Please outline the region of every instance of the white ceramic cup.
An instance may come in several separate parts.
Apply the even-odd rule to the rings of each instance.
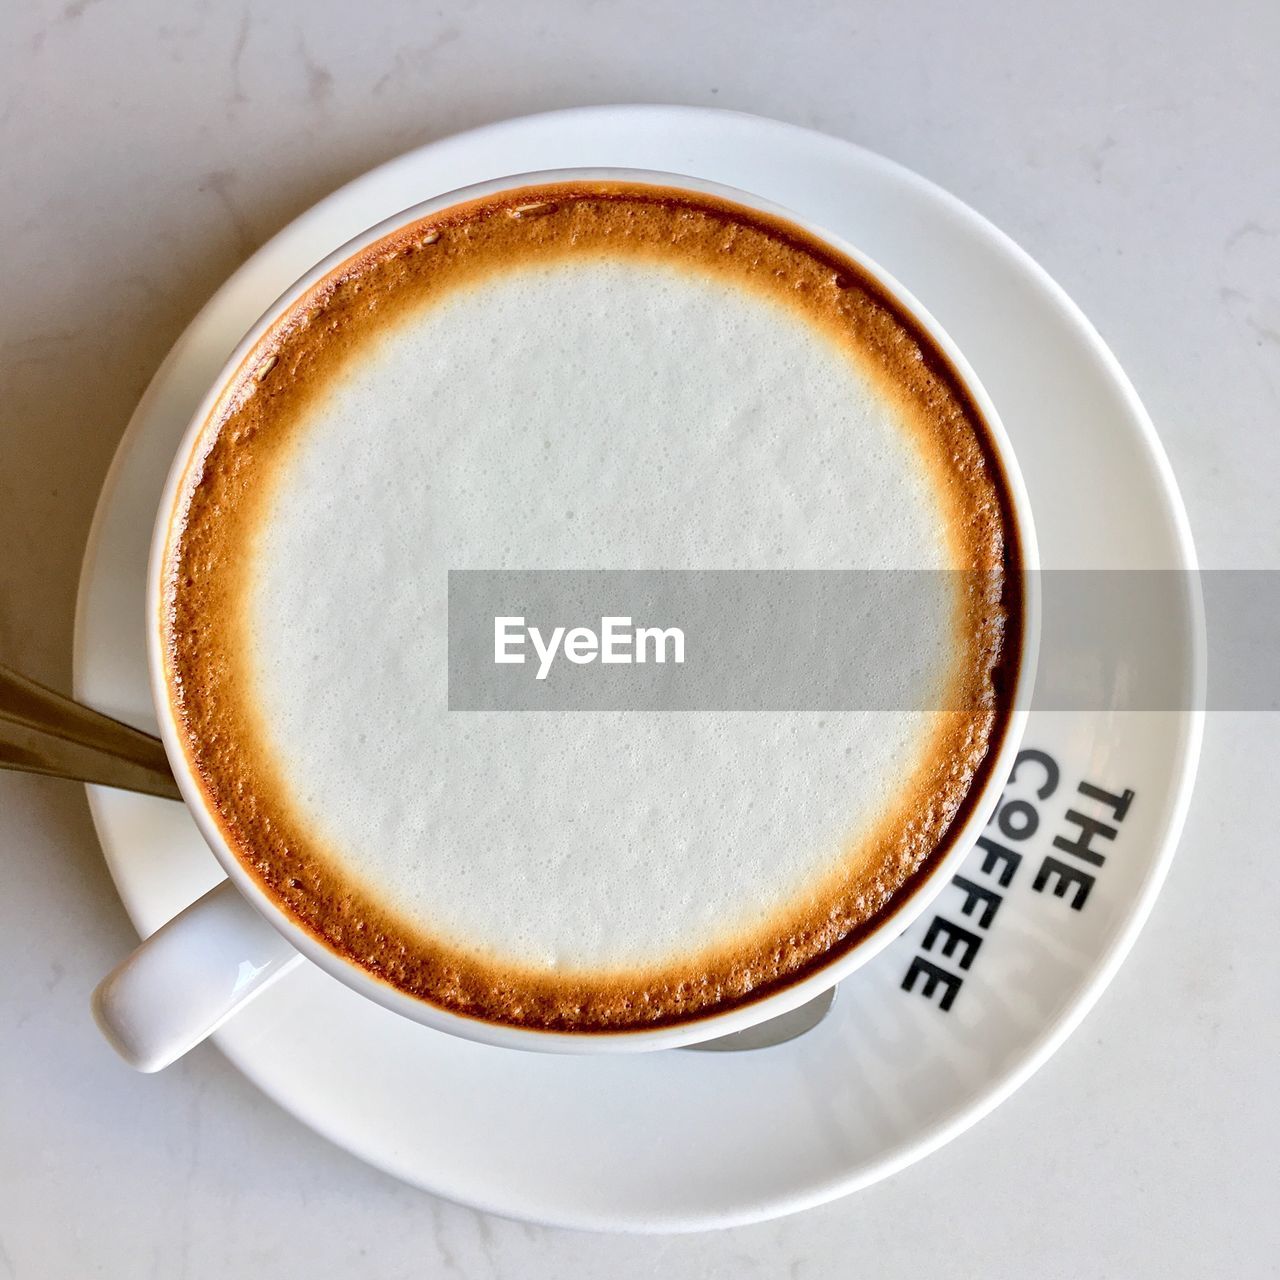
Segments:
[[[454,191],[410,208],[361,234],[313,268],[271,306],[235,349],[186,431],[167,479],[152,540],[147,595],[149,666],[156,713],[167,754],[188,809],[228,878],[152,935],[101,982],[93,997],[94,1014],[105,1036],[126,1061],[142,1071],[160,1070],[203,1040],[257,993],[298,963],[312,962],[357,992],[427,1027],[506,1048],[563,1052],[639,1051],[678,1047],[744,1030],[809,1001],[868,961],[919,916],[945,884],[990,817],[1023,735],[1033,681],[1039,633],[1038,560],[1034,529],[1023,481],[996,410],[965,359],[933,318],[904,288],[850,245],[788,211],[747,193],[690,177],[645,171],[594,168],[515,175]],[[428,214],[474,198],[538,184],[573,180],[630,181],[710,194],[790,221],[856,262],[914,316],[948,358],[983,415],[1001,459],[1018,528],[1024,570],[1022,652],[1010,718],[982,792],[973,799],[961,830],[950,834],[949,850],[874,931],[815,971],[757,1001],[675,1025],[613,1033],[555,1033],[508,1026],[458,1015],[397,990],[315,940],[268,896],[227,845],[186,762],[164,677],[160,628],[160,581],[168,528],[187,460],[222,390],[275,319],[336,267],[384,236]]]

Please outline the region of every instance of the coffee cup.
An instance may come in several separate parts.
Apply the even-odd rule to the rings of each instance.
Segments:
[[[187,807],[227,879],[147,940],[98,987],[93,1008],[107,1039],[139,1070],[167,1066],[292,966],[310,961],[361,995],[424,1026],[499,1047],[560,1052],[642,1051],[685,1046],[743,1030],[806,1003],[868,961],[922,913],[988,821],[1021,739],[1034,673],[1039,620],[1034,529],[1022,479],[996,410],[960,352],[914,297],[850,245],[763,199],[698,179],[639,171],[591,169],[512,176],[437,197],[371,228],[301,277],[246,334],[194,416],[169,473],[153,536],[147,596],[150,678],[161,737]],[[858,723],[723,713],[716,721],[643,713],[644,722],[450,711],[443,673],[448,644],[446,572],[460,567],[605,568],[665,567],[842,568],[865,548],[872,569],[958,570],[942,619],[945,679],[965,696],[932,715],[868,711]],[[562,627],[555,652],[601,655]]]

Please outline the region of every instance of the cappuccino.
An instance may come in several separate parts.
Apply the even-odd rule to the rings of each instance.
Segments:
[[[1019,549],[1006,480],[984,420],[949,363],[917,321],[855,263],[791,223],[696,192],[619,182],[576,182],[514,191],[457,205],[392,233],[339,266],[277,318],[224,390],[192,453],[169,528],[162,595],[165,675],[184,751],[231,848],[274,900],[327,947],[401,990],[462,1015],[536,1029],[585,1032],[653,1027],[716,1013],[795,982],[881,925],[935,863],[985,779],[1009,719],[1022,620]],[[960,569],[929,623],[901,636],[901,660],[953,710],[817,713],[450,712],[446,684],[450,569]],[[526,634],[508,617],[504,653]]]

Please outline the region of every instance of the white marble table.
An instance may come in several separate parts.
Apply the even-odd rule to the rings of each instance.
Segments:
[[[777,2],[516,3],[201,5],[145,0],[61,0],[6,8],[0,52],[0,223],[6,284],[0,326],[0,659],[67,688],[76,575],[96,493],[131,408],[168,346],[213,287],[266,237],[332,187],[412,145],[476,123],[559,105],[646,100],[738,107],[843,135],[899,159],[965,198],[1024,244],[1073,293],[1125,363],[1172,453],[1205,566],[1280,568],[1280,147],[1280,10],[1272,0],[1129,0],[1119,5]],[[291,1276],[641,1277],[1095,1277],[1280,1275],[1280,1113],[1276,715],[1211,714],[1197,796],[1165,895],[1123,972],[1068,1046],[1008,1103],[941,1153],[854,1198],[787,1220],[715,1235],[646,1239],[581,1235],[523,1226],[436,1201],[358,1163],[278,1111],[207,1047],[159,1077],[137,1077],[110,1056],[87,1015],[88,991],[134,939],[102,863],[79,787],[0,774],[0,1277]]]

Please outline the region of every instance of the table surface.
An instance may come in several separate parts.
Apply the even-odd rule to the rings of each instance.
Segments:
[[[737,108],[828,131],[889,155],[953,191],[1015,237],[1068,289],[1119,355],[1156,421],[1183,489],[1205,566],[1280,568],[1280,148],[1280,9],[1275,0],[925,3],[747,0],[513,3],[225,5],[149,0],[27,2],[6,11],[0,56],[0,240],[5,246],[6,304],[0,312],[0,660],[67,689],[76,575],[97,492],[132,408],[168,347],[212,290],[267,237],[335,186],[405,149],[472,125],[562,105],[656,100]],[[1279,965],[1275,961],[1280,862],[1274,855],[1276,715],[1214,713],[1182,848],[1152,919],[1120,975],[1068,1045],[1006,1105],[940,1153],[855,1197],[778,1222],[697,1237],[629,1238],[546,1230],[482,1215],[406,1188],[325,1142],[265,1100],[208,1046],[156,1078],[131,1074],[98,1039],[86,1007],[93,984],[136,940],[106,874],[80,787],[0,774],[0,1277],[595,1277],[920,1277],[1280,1275]]]

